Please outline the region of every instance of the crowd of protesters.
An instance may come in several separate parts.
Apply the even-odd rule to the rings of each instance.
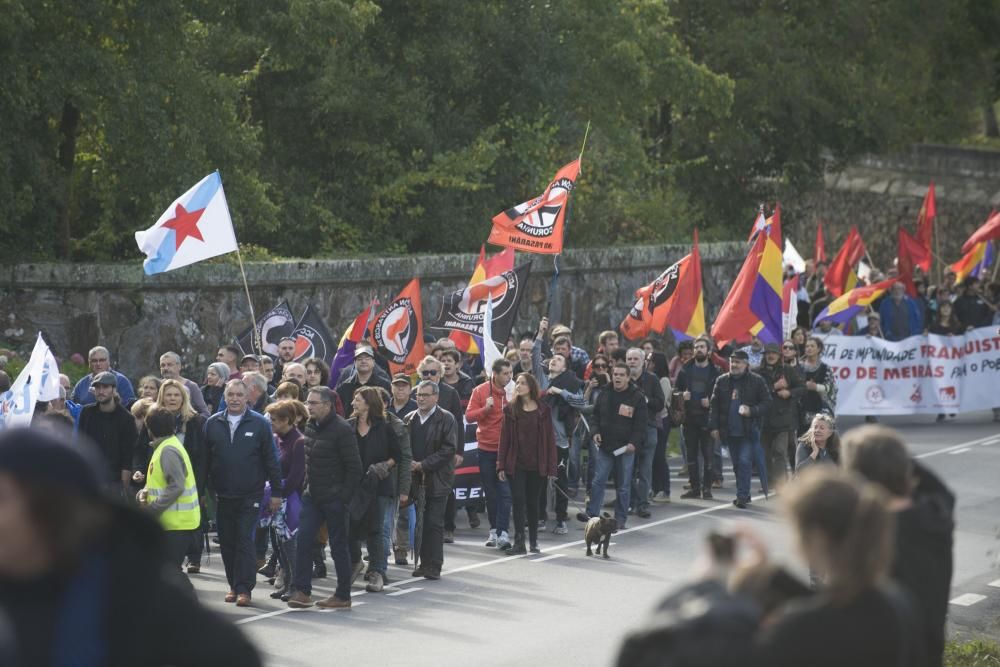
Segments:
[[[247,354],[232,344],[220,347],[215,361],[197,373],[202,385],[184,377],[182,357],[168,350],[159,357],[159,372],[133,382],[113,368],[109,349],[98,345],[89,352],[90,372],[74,386],[62,375],[60,399],[36,407],[36,426],[57,434],[72,428],[73,440],[90,440],[100,452],[101,490],[154,516],[164,530],[163,556],[176,574],[198,574],[209,535],[215,531],[229,588],[225,601],[247,607],[261,578],[275,586],[270,595],[294,607],[351,608],[351,586],[363,575],[366,590],[377,594],[390,582],[389,563],[412,567],[411,576],[438,580],[457,527],[456,474],[474,443],[482,495],[464,502],[469,529],[489,522],[484,547],[513,555],[538,552],[541,533],[567,534],[570,502],[583,522],[611,508],[620,531],[632,520],[649,519],[651,504],[671,502],[670,442],[679,445],[685,502],[714,501],[713,491],[725,485],[723,460],[732,461],[736,508],[744,509],[753,501],[753,477],[765,495],[781,489],[793,475],[844,465],[845,453],[835,423],[837,383],[821,355],[827,337],[852,333],[896,340],[917,333],[957,333],[997,318],[993,301],[981,295],[978,281],[968,278],[954,301],[948,281],[911,299],[899,285],[850,326],[799,326],[784,342],[763,344],[759,339],[718,350],[708,336],[680,342],[670,358],[655,338],[627,348],[614,330],[600,333],[592,354],[575,344],[570,327],[542,320],[536,330],[508,343],[508,354],[485,369],[479,356],[461,353],[449,338],[428,339],[416,375],[391,374],[386,360],[364,342],[355,349],[353,363],[334,378],[324,359],[294,360],[294,340],[281,340],[276,359]],[[822,270],[808,267],[799,296],[803,324],[830,302],[822,286]],[[835,581],[851,563],[837,563],[805,544],[813,586]],[[844,590],[844,599],[860,603],[873,595],[890,608],[893,600],[872,589],[885,567],[872,565],[871,580]],[[845,503],[876,503],[845,479],[829,477],[808,487],[839,489]],[[814,518],[808,491],[798,489],[791,500],[794,521],[803,531]],[[338,578],[334,595],[314,601],[311,581],[326,576],[327,548]],[[814,618],[798,620],[808,630],[825,618],[813,601]],[[604,503],[609,484],[614,485],[614,499]],[[711,595],[732,594],[717,585]]]

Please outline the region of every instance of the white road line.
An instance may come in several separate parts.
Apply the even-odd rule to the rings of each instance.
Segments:
[[[994,439],[984,442],[980,443],[980,446],[992,446],[990,445],[1000,444],[1000,438],[994,438]]]
[[[530,559],[529,562],[538,563],[555,559],[565,557],[565,554],[554,554],[546,556],[536,559]]]
[[[996,439],[995,434],[974,440],[961,443],[915,456],[914,458],[919,459],[927,458],[933,456],[973,446],[982,444]]]
[[[993,581],[988,584],[989,587],[1000,588],[1000,579],[998,579]]]
[[[317,611],[320,613],[327,613],[343,611],[347,611],[347,609],[339,609],[331,608],[329,609],[318,609]],[[365,602],[354,602],[352,599],[352,606],[348,609],[354,608],[366,604]]]
[[[971,450],[970,449],[969,447],[964,447],[966,448],[962,448],[948,452],[950,456],[951,455],[957,455],[965,453]]]
[[[401,590],[391,593],[387,593],[386,597],[391,597],[400,596],[412,593],[423,590],[422,586],[410,588]]]
[[[987,598],[986,596],[972,593],[967,593],[950,600],[950,604],[961,606],[971,606]]]

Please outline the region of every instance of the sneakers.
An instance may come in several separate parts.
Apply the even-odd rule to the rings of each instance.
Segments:
[[[525,545],[523,541],[518,540],[511,546],[505,550],[508,556],[525,555],[527,552]]]
[[[699,499],[701,496],[701,492],[698,490],[692,489],[680,495],[680,499]]]
[[[299,591],[296,591],[288,597],[287,606],[291,608],[307,608],[313,606],[314,603],[309,595],[307,595]]]
[[[384,584],[382,575],[378,572],[373,572],[369,578],[368,584],[366,585],[365,590],[373,593],[378,592],[382,592]]]
[[[544,519],[540,519],[537,525],[537,529],[540,531],[544,531],[546,528],[547,521]]]
[[[189,563],[187,567],[187,574],[196,574],[200,573],[200,564]]]
[[[351,600],[343,600],[333,595],[316,603],[316,606],[326,609],[351,609]],[[290,600],[288,604],[292,604]]]
[[[652,499],[652,502],[663,503],[670,503],[670,496],[664,491],[660,491],[655,494]]]
[[[568,533],[568,529],[565,521],[558,521],[553,531],[556,534],[560,535],[564,535]]]
[[[364,561],[360,561],[353,564],[352,569],[351,583],[353,584],[361,574],[365,567]]]
[[[723,481],[721,480],[714,480],[712,484],[712,488],[717,489],[722,488],[723,486]]]
[[[405,549],[396,549],[394,553],[394,561],[396,565],[404,566],[408,565],[407,557],[408,553]]]
[[[484,545],[487,547],[493,547],[493,548],[497,547],[497,533],[495,529],[490,529],[488,538]]]
[[[454,531],[444,531],[443,543],[448,544],[453,544],[455,540],[454,539]]]
[[[735,506],[740,509],[745,509],[747,506],[747,502],[741,499],[737,498],[732,501],[734,506]]]
[[[502,531],[497,538],[497,547],[501,549],[506,549],[510,547],[512,543],[507,532],[506,531]]]
[[[584,512],[578,512],[576,516],[577,520],[581,522],[585,523],[589,521],[591,517],[587,514]]]

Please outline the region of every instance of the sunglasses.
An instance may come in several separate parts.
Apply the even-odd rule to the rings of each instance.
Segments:
[[[594,369],[604,369],[608,368],[607,364],[593,364],[592,367]]]
[[[783,344],[782,349],[789,350],[794,350],[796,349],[794,345],[784,345]]]
[[[423,377],[435,376],[439,374],[437,370],[422,370],[421,373]]]

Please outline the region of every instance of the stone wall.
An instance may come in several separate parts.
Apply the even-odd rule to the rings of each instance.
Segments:
[[[826,174],[825,188],[795,200],[782,202],[782,217],[786,234],[804,256],[811,257],[814,248],[816,220],[823,220],[827,252],[832,259],[852,224],[856,224],[875,263],[883,268],[890,266],[896,254],[897,228],[902,225],[911,233],[915,232],[917,217],[930,180],[936,183],[937,216],[936,223],[936,253],[949,265],[959,259],[961,246],[971,233],[986,220],[992,208],[1000,206],[1000,152],[949,146],[915,145],[905,152],[890,156],[869,156],[842,170]]]
[[[31,264],[8,267],[0,276],[0,343],[29,351],[38,330],[44,331],[59,356],[86,351],[99,342],[110,349],[119,369],[134,378],[158,369],[158,354],[171,349],[183,354],[187,375],[199,381],[218,348],[248,326],[251,319],[238,266],[226,263],[205,263],[150,277],[144,275],[138,257],[135,262],[110,265]],[[296,316],[312,303],[335,333],[341,332],[374,295],[390,300],[414,274],[421,276],[424,321],[429,321],[439,312],[442,295],[464,286],[473,269],[474,259],[470,254],[315,261],[290,261],[245,264],[257,314],[287,298]],[[563,321],[573,328],[576,339],[592,348],[600,331],[618,326],[632,302],[633,292],[690,250],[689,245],[670,245],[570,250],[562,257],[559,285]],[[715,313],[744,256],[745,246],[739,243],[702,244],[706,310]],[[516,331],[534,327],[545,310],[553,264],[550,258],[519,254],[518,263],[534,259],[527,295],[521,305]]]

